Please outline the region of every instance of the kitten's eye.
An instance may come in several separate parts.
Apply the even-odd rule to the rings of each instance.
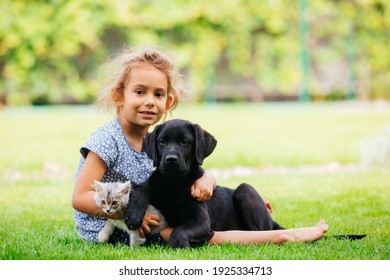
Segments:
[[[115,206],[119,203],[117,201],[113,201],[111,204],[113,206]]]
[[[101,205],[105,205],[107,203],[103,200],[100,201]]]

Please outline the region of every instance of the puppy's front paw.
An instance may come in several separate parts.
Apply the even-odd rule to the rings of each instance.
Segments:
[[[125,223],[127,227],[131,230],[135,230],[141,227],[143,220],[143,215],[142,217],[132,214],[128,215],[130,216],[125,217]]]
[[[169,239],[169,243],[172,248],[190,248],[190,244],[188,240],[188,237],[182,232],[175,229],[171,234],[170,238]]]

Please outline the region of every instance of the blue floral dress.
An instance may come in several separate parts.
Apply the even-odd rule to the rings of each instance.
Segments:
[[[152,161],[145,152],[140,152],[136,151],[128,144],[118,119],[115,119],[100,128],[92,134],[80,150],[81,154],[79,165],[76,172],[75,183],[84,164],[87,154],[91,151],[98,155],[107,164],[107,170],[103,177],[102,182],[120,182],[131,181],[136,183],[140,183],[146,180],[150,175],[152,171],[153,165]],[[76,229],[80,237],[86,241],[98,242],[97,235],[104,226],[106,220],[105,218],[93,216],[74,210],[74,214]],[[116,229],[108,242],[114,243],[116,242],[129,243],[129,235],[118,229]],[[159,241],[162,238],[154,236],[153,238]]]

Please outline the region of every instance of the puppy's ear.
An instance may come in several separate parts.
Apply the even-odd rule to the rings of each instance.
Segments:
[[[196,160],[199,165],[202,165],[204,159],[212,153],[216,147],[217,141],[214,137],[214,136],[209,133],[203,129],[197,124],[193,124],[193,126],[195,133],[195,152],[194,150]]]
[[[154,167],[158,166],[157,146],[157,137],[160,129],[160,125],[157,125],[153,131],[153,132],[146,134],[146,135],[143,140],[143,148],[146,153],[150,159],[151,158],[153,161],[153,165]]]

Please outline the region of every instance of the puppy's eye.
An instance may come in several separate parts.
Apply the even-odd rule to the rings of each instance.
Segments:
[[[188,146],[190,143],[191,142],[187,139],[182,139],[180,143],[180,145],[184,146]]]
[[[161,146],[165,146],[167,143],[168,142],[164,139],[162,139],[158,141],[158,144]]]

